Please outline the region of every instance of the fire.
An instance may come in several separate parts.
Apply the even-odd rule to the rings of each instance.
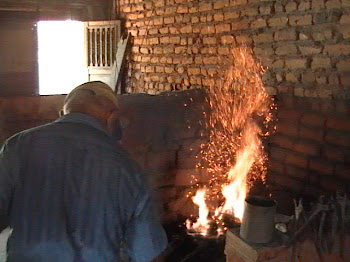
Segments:
[[[268,125],[273,119],[271,111],[273,107],[271,99],[265,90],[261,76],[264,71],[262,67],[254,58],[250,49],[243,47],[231,48],[231,55],[228,60],[223,63],[226,67],[224,76],[220,79],[219,83],[213,84],[208,90],[208,99],[211,111],[207,127],[210,133],[208,143],[202,145],[201,156],[203,165],[211,175],[207,193],[212,199],[222,199],[223,204],[216,208],[215,215],[212,219],[217,219],[219,214],[228,213],[241,220],[243,215],[245,198],[253,181],[259,179],[265,181],[266,168],[264,164],[266,157],[260,137],[269,135],[269,131],[263,132],[263,126],[267,129]],[[195,196],[204,200],[196,199],[197,202],[205,205],[204,194],[197,194],[204,191],[200,188]],[[209,212],[207,206],[205,210],[207,216]],[[202,223],[210,221],[206,218]]]
[[[209,226],[209,222],[208,218],[209,210],[205,202],[205,199],[206,189],[205,188],[199,189],[194,197],[192,197],[193,202],[198,206],[199,206],[199,216],[196,223],[191,224],[190,220],[186,220],[186,226],[189,230],[191,227],[194,231],[198,231],[203,233],[205,236]]]
[[[242,220],[244,208],[244,203],[248,189],[247,182],[247,176],[251,168],[258,157],[260,145],[260,141],[257,135],[259,129],[254,123],[250,123],[244,131],[241,141],[242,142],[241,147],[236,156],[237,159],[236,164],[233,168],[231,168],[228,174],[229,185],[222,186],[222,193],[226,200],[225,204],[221,212],[234,214],[234,216]]]

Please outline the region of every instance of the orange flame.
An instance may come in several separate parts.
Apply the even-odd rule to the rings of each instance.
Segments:
[[[208,223],[209,223],[208,217],[209,211],[209,210],[205,202],[205,199],[206,189],[204,188],[197,190],[195,197],[192,197],[193,202],[198,206],[199,206],[199,216],[196,223],[195,221],[192,226],[189,220],[186,221],[186,226],[188,229],[192,228],[193,230],[203,232],[205,236],[206,235],[206,231],[209,227]]]
[[[252,166],[256,160],[259,154],[260,141],[257,135],[259,129],[254,123],[250,123],[244,131],[241,141],[241,149],[237,152],[236,159],[237,157],[236,165],[230,169],[228,175],[229,185],[224,185],[222,188],[222,193],[226,200],[225,204],[220,212],[234,214],[234,216],[242,220],[244,209],[244,203],[248,189],[247,182],[247,176]]]
[[[266,157],[260,137],[269,135],[269,132],[263,133],[261,125],[256,122],[261,119],[266,128],[273,119],[270,111],[273,107],[271,99],[265,90],[261,76],[264,71],[261,65],[255,61],[250,49],[243,47],[231,48],[231,55],[228,60],[223,63],[226,67],[224,76],[219,82],[211,86],[208,90],[208,96],[211,112],[207,127],[210,132],[208,143],[202,145],[201,156],[205,166],[212,177],[209,183],[209,193],[214,199],[221,195],[225,198],[225,203],[216,210],[214,214],[229,213],[242,220],[245,199],[250,187],[251,182],[257,179],[265,180],[266,168],[264,164]]]

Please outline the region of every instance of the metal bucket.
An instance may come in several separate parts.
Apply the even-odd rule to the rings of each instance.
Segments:
[[[274,227],[274,220],[276,212],[276,202],[272,199],[263,197],[251,196],[246,198],[245,203],[245,207],[243,215],[242,222],[240,229],[240,237],[244,240],[251,243],[267,243],[271,241],[273,237]]]

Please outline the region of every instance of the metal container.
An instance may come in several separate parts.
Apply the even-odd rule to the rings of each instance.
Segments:
[[[273,237],[274,229],[274,219],[276,212],[276,202],[272,199],[263,197],[251,196],[246,198],[245,203],[245,207],[243,215],[242,222],[240,229],[240,237],[247,242],[254,243],[267,243],[271,241]]]

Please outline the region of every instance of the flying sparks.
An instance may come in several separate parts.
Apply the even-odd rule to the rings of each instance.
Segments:
[[[265,181],[266,167],[265,168],[266,155],[261,141],[261,137],[269,135],[269,132],[264,132],[273,119],[271,111],[273,107],[272,99],[266,92],[262,80],[263,68],[254,58],[250,49],[246,47],[236,47],[231,49],[231,52],[224,75],[219,82],[209,87],[208,92],[208,100],[211,110],[207,127],[209,131],[209,139],[207,143],[202,144],[201,157],[203,165],[212,176],[207,190],[198,189],[196,196],[201,192],[198,197],[203,197],[203,201],[196,199],[197,203],[205,204],[205,195],[210,199],[221,199],[221,204],[216,208],[213,220],[221,216],[217,214],[230,214],[241,220],[243,215],[245,198],[253,182],[258,179]],[[207,217],[210,211],[206,211],[206,220],[200,223],[209,223]]]

